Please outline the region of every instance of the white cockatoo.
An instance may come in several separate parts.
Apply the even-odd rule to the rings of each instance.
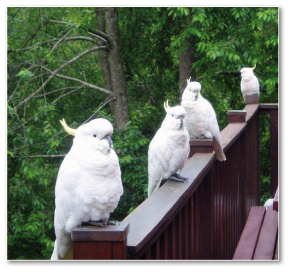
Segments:
[[[182,106],[169,107],[168,102],[164,106],[167,114],[160,128],[155,135],[150,144],[148,152],[148,175],[149,179],[148,184],[148,196],[150,196],[154,191],[158,189],[161,183],[167,180],[172,180],[180,182],[187,182],[186,178],[181,177],[178,173],[183,167],[185,162],[188,157],[190,148],[189,143],[189,135],[187,130],[186,130],[184,118],[186,113]]]
[[[54,260],[67,258],[72,248],[71,237],[71,232],[73,228],[80,225],[84,222],[98,226],[103,226],[110,223],[108,221],[110,214],[117,206],[123,191],[120,168],[118,158],[115,152],[112,148],[111,136],[113,132],[113,128],[110,122],[105,119],[100,118],[93,120],[86,124],[82,125],[76,129],[72,129],[68,127],[64,119],[61,122],[65,130],[70,134],[75,136],[71,149],[63,161],[60,167],[56,183],[55,194],[55,209],[54,224],[56,237],[54,250],[51,259]]]
[[[215,112],[212,106],[209,101],[204,98],[200,93],[201,89],[201,84],[198,82],[191,82],[189,78],[187,81],[187,86],[184,91],[182,97],[182,101],[181,105],[185,108],[186,112],[186,118],[185,116],[186,126],[188,131],[191,139],[194,138],[214,138],[214,149],[216,156],[219,161],[225,161],[226,159],[225,155],[222,148],[221,137],[219,128]]]
[[[243,95],[243,96],[248,95],[252,95],[259,94],[259,89],[260,87],[259,82],[257,78],[254,74],[253,71],[256,67],[256,65],[252,68],[243,68],[240,70],[241,76],[241,91]]]
[[[274,199],[269,199],[265,202],[264,207],[266,207],[266,211],[268,208],[269,207],[273,206],[273,203]]]

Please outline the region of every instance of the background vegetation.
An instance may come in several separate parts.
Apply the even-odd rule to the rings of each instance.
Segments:
[[[72,143],[72,138],[61,129],[59,120],[65,117],[70,127],[76,127],[93,118],[104,117],[110,120],[115,127],[113,142],[119,158],[125,192],[112,218],[121,220],[146,198],[147,184],[147,152],[149,143],[164,117],[163,102],[168,98],[171,105],[178,104],[185,80],[188,73],[201,82],[203,95],[210,101],[215,109],[222,129],[227,125],[227,109],[242,109],[244,105],[240,90],[240,69],[258,64],[255,73],[259,79],[261,87],[261,103],[278,103],[278,9],[266,7],[256,8],[211,8],[121,8],[115,9],[75,8],[14,7],[8,9],[8,92],[7,96],[8,124],[8,259],[50,259],[55,238],[53,229],[54,195],[55,182],[59,166]],[[269,197],[270,170],[269,165],[269,123],[267,118],[261,118],[261,173],[262,203]],[[115,30],[120,32],[118,44],[111,42],[116,41]],[[116,82],[125,82],[123,90],[116,86]],[[105,64],[109,64],[111,73],[106,76]],[[113,21],[115,16],[112,12],[118,12],[118,25]],[[182,65],[191,59],[188,70]],[[113,72],[122,63],[122,72]],[[105,50],[93,49],[104,45]],[[125,98],[119,101],[119,92]],[[119,114],[119,110],[124,110],[125,115]],[[118,74],[120,81],[113,80]],[[108,36],[100,39],[105,32]]]

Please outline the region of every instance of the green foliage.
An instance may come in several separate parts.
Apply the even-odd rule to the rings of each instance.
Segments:
[[[278,99],[278,9],[266,7],[234,7],[230,8],[198,7],[156,7],[154,8],[119,8],[121,48],[128,95],[130,120],[124,130],[114,130],[113,138],[114,148],[118,154],[121,167],[124,190],[119,206],[112,215],[112,219],[121,220],[146,198],[148,177],[147,170],[147,154],[148,146],[164,117],[163,103],[168,98],[171,106],[179,103],[179,57],[192,38],[195,51],[195,60],[193,67],[203,87],[202,94],[213,104],[222,130],[227,124],[227,109],[243,109],[244,105],[240,90],[240,76],[238,72],[242,67],[257,65],[255,72],[259,79],[261,87],[261,103],[276,103]],[[59,120],[65,118],[69,126],[76,128],[91,116],[105,99],[107,95],[94,89],[84,88],[74,91],[79,86],[77,82],[54,77],[39,94],[16,110],[16,106],[35,91],[49,78],[50,74],[43,66],[53,71],[69,60],[96,45],[84,40],[56,43],[65,37],[91,37],[86,30],[96,27],[96,15],[93,7],[27,7],[9,7],[7,16],[8,46],[8,99],[7,108],[8,144],[7,148],[8,166],[8,259],[50,259],[55,238],[53,226],[55,181],[63,157],[41,157],[50,155],[67,154],[72,144],[72,138],[66,135],[61,128]],[[104,83],[98,53],[95,52],[82,58],[63,69],[60,74],[103,87]],[[268,119],[263,117],[261,121],[261,187],[262,203],[269,197],[270,183],[269,152],[269,126]],[[115,117],[110,112],[109,103],[93,117],[106,117],[115,125]],[[66,23],[54,23],[47,20],[61,21]]]
[[[17,75],[17,76],[25,81],[26,81],[33,77],[33,73],[26,69],[21,69],[21,70]]]
[[[115,131],[113,138],[114,148],[118,154],[123,179],[124,193],[121,199],[118,208],[113,212],[112,218],[119,220],[121,220],[141,203],[147,197],[147,186],[148,174],[147,169],[148,159],[147,153],[149,140],[142,134],[135,122],[129,121],[125,130]]]
[[[271,146],[270,145],[270,129],[269,116],[267,115],[262,115],[264,116],[260,116],[260,149],[261,153],[260,154],[260,172],[261,182],[260,191],[261,199],[260,201],[263,206],[267,199],[274,198],[271,194],[271,165],[270,152],[270,148],[266,148]]]

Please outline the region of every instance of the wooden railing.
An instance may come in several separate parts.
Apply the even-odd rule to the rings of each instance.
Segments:
[[[229,124],[221,133],[224,150],[227,158],[226,162],[219,162],[213,153],[195,153],[187,162],[180,175],[188,178],[189,182],[185,183],[167,182],[142,203],[128,216],[122,221],[120,226],[111,226],[90,231],[84,227],[74,229],[72,233],[74,248],[73,259],[145,259],[149,260],[172,259],[205,259],[222,260],[232,259],[235,250],[250,210],[251,206],[259,205],[260,197],[259,115],[261,110],[270,111],[272,120],[277,107],[257,104],[248,104],[243,111],[229,111]],[[84,254],[87,248],[86,244],[91,247],[94,253]],[[276,126],[270,125],[275,136]],[[276,154],[274,149],[272,156]],[[279,165],[273,164],[273,168]],[[272,163],[277,160],[273,158]]]

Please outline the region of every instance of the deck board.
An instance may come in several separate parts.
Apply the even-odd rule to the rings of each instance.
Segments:
[[[277,239],[278,229],[278,212],[274,211],[272,207],[268,207],[260,234],[258,242],[254,256],[253,260],[272,260],[274,255],[274,250]]]
[[[250,260],[253,258],[254,250],[257,244],[258,239],[262,223],[266,212],[265,207],[253,206],[255,207],[252,207],[247,221],[239,242],[238,246],[234,254],[233,259],[238,260]]]

